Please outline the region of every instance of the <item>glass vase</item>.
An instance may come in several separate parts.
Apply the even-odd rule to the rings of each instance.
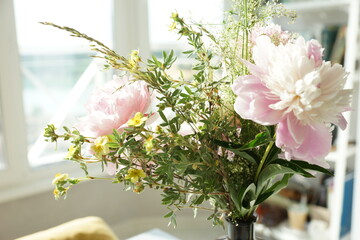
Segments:
[[[228,225],[228,240],[255,240],[254,223],[255,223],[257,218],[254,216],[248,220],[244,221],[245,220],[233,220],[227,219]]]

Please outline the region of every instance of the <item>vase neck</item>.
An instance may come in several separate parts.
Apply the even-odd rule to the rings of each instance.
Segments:
[[[255,240],[254,233],[254,223],[257,219],[255,217],[247,221],[235,220],[237,221],[228,221],[228,234],[229,240]]]

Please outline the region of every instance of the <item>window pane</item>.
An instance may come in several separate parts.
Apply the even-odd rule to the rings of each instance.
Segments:
[[[170,19],[171,13],[175,12],[179,13],[180,17],[193,20],[197,22],[203,22],[207,24],[211,24],[216,25],[221,23],[223,19],[224,5],[224,0],[171,0],[173,1],[165,0],[148,0],[149,18],[150,45],[153,53],[157,54],[163,50],[168,50],[172,49],[180,52],[189,48],[185,39],[178,41],[179,35],[177,35],[175,31],[170,31],[169,27],[170,27],[172,20]],[[204,6],[206,6],[206,10],[204,10]]]
[[[148,0],[149,29],[150,49],[152,54],[159,58],[162,58],[162,51],[167,51],[174,50],[177,60],[174,65],[171,72],[172,76],[177,76],[180,68],[185,78],[189,78],[192,72],[191,69],[193,60],[189,59],[187,55],[182,54],[182,52],[193,49],[188,44],[186,38],[179,39],[179,35],[174,31],[170,31],[170,26],[172,22],[171,18],[171,13],[177,12],[179,16],[188,20],[187,22],[194,21],[199,23],[210,24],[209,28],[215,29],[220,27],[223,19],[224,5],[226,0],[171,0],[173,1],[165,0]],[[206,10],[204,10],[204,6],[206,6]]]
[[[14,0],[18,43],[21,58],[24,106],[27,128],[28,149],[30,165],[35,166],[63,159],[63,153],[50,156],[54,151],[54,145],[45,143],[42,136],[43,128],[50,122],[58,126],[65,124],[72,125],[78,117],[84,114],[83,104],[94,80],[101,80],[101,76],[96,73],[102,68],[92,63],[93,59],[88,56],[92,55],[88,42],[82,39],[70,37],[68,33],[52,27],[43,25],[38,22],[51,22],[61,26],[66,26],[74,28],[98,40],[111,47],[112,43],[112,0],[106,0]],[[67,150],[59,145],[58,150]]]

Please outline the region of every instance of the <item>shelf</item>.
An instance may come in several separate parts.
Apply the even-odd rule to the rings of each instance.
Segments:
[[[308,12],[306,13],[317,11],[315,12],[322,11],[338,10],[342,8],[346,9],[349,5],[351,1],[352,0],[348,0],[328,1],[323,0],[321,1],[314,1],[316,0],[310,1],[311,0],[307,1],[300,1],[288,3],[284,3],[284,6],[289,9],[294,10],[298,12]]]
[[[335,150],[335,151],[330,152],[325,158],[326,160],[330,162],[335,162],[336,164],[336,161],[341,157],[339,157],[341,153]],[[348,148],[347,155],[346,153],[346,158],[349,158],[355,156],[356,152],[356,146],[352,145],[349,145]]]

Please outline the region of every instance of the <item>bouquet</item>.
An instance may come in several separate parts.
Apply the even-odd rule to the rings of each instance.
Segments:
[[[176,211],[187,208],[210,210],[209,219],[215,224],[222,224],[225,217],[232,222],[251,220],[258,205],[287,185],[290,178],[296,174],[311,178],[317,172],[331,174],[324,158],[331,150],[332,130],[335,125],[343,129],[348,125],[342,113],[349,110],[351,91],[343,88],[348,75],[341,65],[322,60],[323,47],[315,40],[305,40],[301,35],[282,30],[280,26],[269,22],[274,16],[287,16],[292,20],[296,15],[274,1],[236,0],[233,4],[233,10],[229,11],[220,27],[213,29],[206,25],[185,20],[177,12],[171,15],[171,29],[188,40],[189,50],[183,53],[194,58],[191,79],[186,79],[180,71],[179,77],[170,76],[170,71],[176,61],[174,51],[164,52],[162,58],[153,57],[144,62],[139,51],[135,50],[127,57],[121,56],[102,43],[74,29],[49,23],[42,23],[68,31],[74,36],[89,40],[93,50],[98,53],[97,57],[106,61],[105,68],[117,71],[114,78],[94,92],[87,105],[87,113],[74,128],[63,127],[64,131],[60,133],[55,126],[50,124],[46,127],[44,136],[51,142],[56,142],[60,139],[70,142],[66,159],[79,163],[86,177],[73,178],[65,174],[57,174],[52,183],[56,186],[54,193],[56,198],[64,197],[71,186],[87,180],[103,178],[88,174],[88,165],[98,163],[110,177],[106,178],[115,183],[122,183],[124,189],[139,193],[146,189],[161,189],[162,203],[170,209],[166,216],[175,224]]]

